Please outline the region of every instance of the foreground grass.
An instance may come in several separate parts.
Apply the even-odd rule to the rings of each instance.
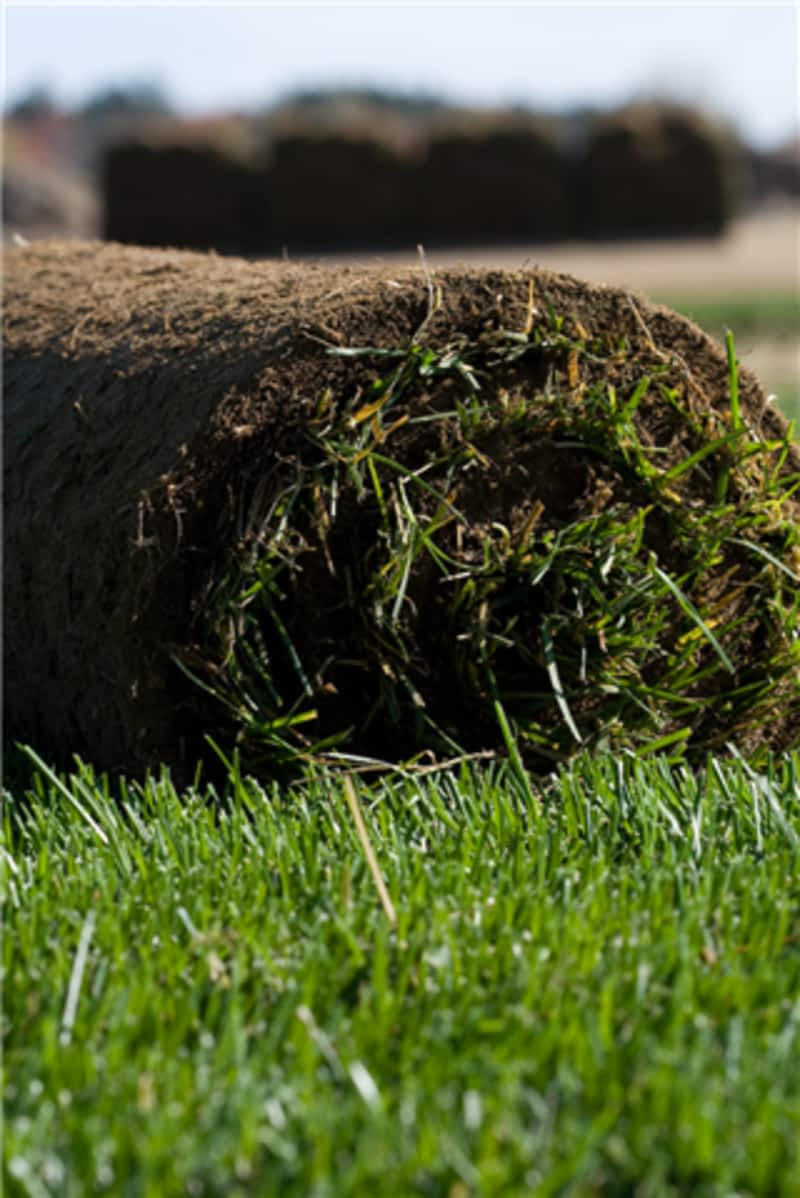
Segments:
[[[5,1182],[8,1195],[443,1195],[792,1195],[800,1193],[798,1036],[800,1032],[800,755],[757,777],[743,763],[711,764],[698,777],[657,760],[582,758],[537,794],[521,772],[497,766],[357,785],[365,823],[397,917],[394,927],[376,889],[340,778],[317,772],[283,793],[233,775],[226,793],[175,793],[167,777],[114,794],[85,767],[65,782],[46,772],[34,774],[27,800],[5,804]]]

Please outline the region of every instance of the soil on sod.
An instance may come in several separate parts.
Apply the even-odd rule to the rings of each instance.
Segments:
[[[794,496],[800,453],[756,379],[691,323],[632,294],[544,271],[355,270],[263,263],[111,244],[50,242],[9,250],[5,256],[6,732],[65,762],[76,751],[104,768],[136,770],[164,761],[185,776],[209,734],[270,767],[295,752],[332,748],[389,758],[507,748],[511,729],[530,768],[545,770],[582,747],[665,748],[690,759],[731,746],[753,756],[800,742],[799,636],[800,510]]]

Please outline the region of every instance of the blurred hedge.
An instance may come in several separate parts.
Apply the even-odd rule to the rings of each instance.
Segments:
[[[526,112],[434,112],[415,122],[341,109],[339,126],[330,112],[314,117],[286,114],[260,128],[261,145],[246,149],[182,140],[177,126],[170,139],[130,141],[108,148],[102,169],[106,239],[145,245],[163,244],[252,254],[442,244],[530,243],[571,238],[713,235],[721,233],[742,200],[742,149],[731,134],[692,110],[661,104],[639,104],[606,114],[546,118]]]
[[[373,137],[304,133],[281,137],[275,144],[265,175],[272,215],[269,240],[274,247],[285,247],[294,252],[312,249],[389,245],[406,241],[412,224],[411,199],[414,187],[410,165],[386,142]]]
[[[586,237],[721,234],[733,213],[738,195],[735,146],[724,133],[691,110],[652,105],[635,105],[594,119],[590,124],[582,152],[576,164],[574,194],[575,231]]]
[[[203,249],[212,248],[225,252],[246,253],[268,248],[271,219],[268,179],[258,167],[213,145],[150,142],[142,140],[128,140],[108,148],[102,166],[103,217],[103,238],[131,244]]]
[[[443,243],[533,241],[556,239],[570,232],[567,214],[569,176],[554,127],[532,117],[481,117],[468,115],[432,127],[425,154],[414,176],[418,238],[428,243]]]

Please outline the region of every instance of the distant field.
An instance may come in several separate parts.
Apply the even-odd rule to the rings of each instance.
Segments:
[[[722,335],[726,328],[732,328],[738,336],[765,336],[777,338],[800,338],[800,290],[782,290],[771,292],[755,292],[715,293],[692,295],[667,292],[657,297],[663,304],[688,315],[709,332],[716,336]]]
[[[754,371],[785,413],[800,422],[800,289],[786,291],[697,295],[666,293],[657,297],[661,303],[690,317],[716,339],[723,340],[726,329],[733,329],[740,362]]]
[[[516,268],[535,265],[572,274],[590,281],[627,287],[657,298],[668,294],[699,297],[717,295],[797,293],[800,283],[800,205],[786,204],[778,207],[761,209],[733,223],[722,237],[638,241],[547,243],[520,245],[438,249],[425,247],[427,260],[433,268],[462,262],[468,265]],[[405,253],[331,255],[334,261],[367,263],[379,259],[386,262],[411,263],[418,260],[415,246]]]

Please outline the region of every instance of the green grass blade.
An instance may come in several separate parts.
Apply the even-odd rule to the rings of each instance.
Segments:
[[[77,798],[70,789],[30,746],[20,745],[19,747],[22,753],[27,756],[41,773],[56,789],[104,845],[109,845],[109,838],[106,832]]]
[[[533,788],[529,774],[525,768],[514,736],[506,714],[499,700],[495,700],[494,709],[503,740],[515,778],[520,785],[532,811],[538,810],[539,800]]]
[[[667,587],[676,599],[679,605],[686,615],[690,618],[713,648],[726,670],[731,674],[735,673],[735,667],[715,636],[693,604],[667,573],[661,570],[653,558],[651,565],[653,572]]]
[[[743,426],[741,415],[739,393],[739,366],[736,356],[733,331],[726,329],[725,340],[728,368],[730,409],[732,429],[736,432],[742,431]]]
[[[544,653],[547,671],[556,701],[572,736],[579,745],[584,744],[583,739],[572,716],[561,681],[549,622],[545,620],[542,624],[541,629]]]

